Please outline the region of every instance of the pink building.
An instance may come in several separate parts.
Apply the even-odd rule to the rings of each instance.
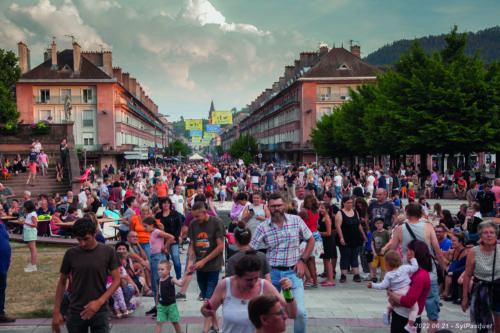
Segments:
[[[146,94],[140,83],[119,67],[112,67],[112,51],[82,52],[78,43],[73,43],[73,48],[57,52],[55,42],[44,54],[44,62],[32,69],[29,64],[29,50],[21,41],[18,45],[19,53],[19,61],[22,72],[21,80],[16,84],[17,106],[24,122],[34,122],[43,121],[51,117],[55,123],[67,122],[64,110],[64,104],[67,98],[72,102],[72,109],[69,121],[74,121],[75,146],[84,148],[87,152],[87,164],[93,164],[100,168],[111,163],[116,166],[122,163],[124,152],[158,146],[160,149],[167,145],[169,136],[165,134],[168,123],[158,111],[158,107]]]
[[[376,74],[379,70],[360,58],[360,46],[354,46],[348,51],[342,47],[329,49],[327,45],[322,45],[318,52],[303,52],[293,66],[286,66],[284,75],[269,88],[262,92],[249,106],[249,115],[239,123],[239,135],[245,135],[249,133],[257,139],[263,156],[262,160],[271,161],[282,161],[304,163],[316,162],[317,158],[310,142],[311,129],[315,127],[317,122],[326,114],[330,114],[343,103],[349,100],[349,88],[355,89],[364,82],[376,82]],[[235,136],[231,131],[227,131],[228,135]]]

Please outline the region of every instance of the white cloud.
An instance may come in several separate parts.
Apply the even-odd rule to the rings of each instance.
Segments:
[[[182,16],[186,19],[194,22],[202,26],[209,24],[219,25],[221,30],[229,32],[241,32],[262,35],[266,35],[271,34],[267,31],[263,31],[254,26],[255,25],[236,23],[227,23],[224,15],[219,11],[207,0],[185,0],[185,8]]]
[[[32,30],[45,39],[54,36],[62,38],[61,34],[73,34],[84,49],[110,47],[107,43],[105,43],[94,28],[84,23],[80,15],[78,10],[74,5],[71,0],[64,0],[63,4],[58,8],[52,4],[50,0],[40,0],[35,6],[21,7],[17,4],[13,3],[10,7],[11,13],[22,21],[26,21],[31,22],[34,26]],[[63,31],[60,27],[64,27]],[[42,31],[34,31],[40,29]]]
[[[87,9],[99,11],[106,11],[113,8],[121,8],[121,6],[117,1],[95,0],[84,0],[83,3]]]
[[[4,17],[0,17],[0,45],[3,47],[7,47],[14,50],[17,50],[17,43],[20,41],[25,41],[28,36],[33,35],[29,31],[20,28]]]

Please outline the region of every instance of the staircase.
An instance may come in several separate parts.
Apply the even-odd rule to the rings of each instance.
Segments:
[[[44,193],[48,195],[50,200],[52,193],[57,192],[62,197],[66,196],[67,192],[72,190],[68,177],[68,172],[65,167],[63,182],[57,182],[55,167],[49,167],[46,176],[42,176],[41,169],[40,170],[36,177],[34,187],[25,185],[29,177],[29,172],[19,173],[16,177],[15,172],[8,180],[4,180],[0,174],[0,182],[6,187],[10,187],[14,192],[16,198],[22,202],[23,192],[28,189],[31,193],[31,199],[37,199],[38,195]]]

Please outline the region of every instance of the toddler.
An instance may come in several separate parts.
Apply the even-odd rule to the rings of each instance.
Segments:
[[[169,261],[165,260],[161,260],[158,264],[158,273],[160,278],[157,286],[158,290],[156,299],[157,305],[157,323],[155,329],[155,333],[160,333],[164,322],[171,321],[176,333],[180,333],[181,331],[180,322],[179,324],[180,318],[176,301],[175,285],[181,287],[185,284],[187,276],[193,273],[185,273],[181,280],[177,280],[176,278],[170,276],[171,265]]]
[[[114,306],[114,310],[115,308],[117,318],[122,318],[123,316],[127,316],[130,314],[127,308],[124,297],[122,288],[118,287],[117,289],[112,295]],[[107,290],[110,287],[113,281],[111,276],[110,276],[108,271],[108,278],[106,286]],[[123,267],[120,267],[120,270],[123,270]]]
[[[419,267],[416,258],[411,258],[411,265],[401,265],[402,261],[400,255],[395,251],[390,251],[385,254],[384,260],[387,272],[383,281],[380,283],[367,282],[367,287],[379,290],[384,290],[389,289],[400,295],[405,295],[409,289],[411,281],[409,276],[419,270]],[[405,328],[406,331],[411,332],[416,332],[414,324],[418,314],[418,305],[416,302],[409,310],[408,322]],[[393,309],[391,305],[389,305],[383,315],[384,324],[388,325],[390,324],[389,317]]]

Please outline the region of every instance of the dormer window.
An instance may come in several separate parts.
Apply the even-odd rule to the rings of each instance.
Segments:
[[[343,70],[349,70],[350,68],[344,63],[342,64],[338,67],[338,69]]]

